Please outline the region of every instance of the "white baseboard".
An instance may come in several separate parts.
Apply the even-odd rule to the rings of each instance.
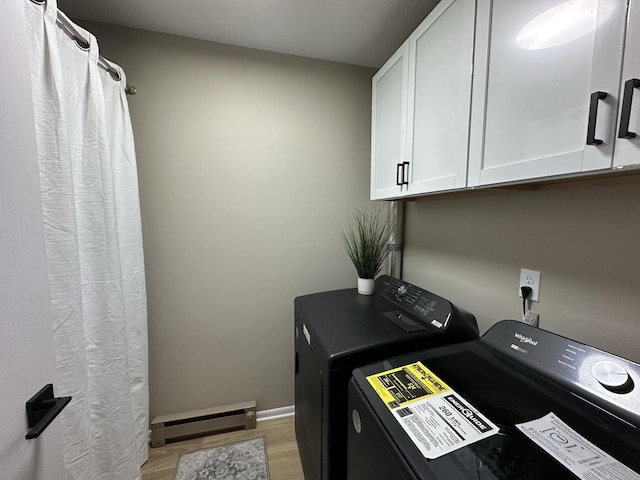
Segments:
[[[294,404],[289,406],[281,407],[267,410],[257,411],[256,417],[256,421],[272,420],[280,418],[283,418],[295,415],[295,408]]]

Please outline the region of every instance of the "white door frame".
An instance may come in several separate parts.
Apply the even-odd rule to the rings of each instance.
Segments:
[[[24,6],[23,1],[5,2],[0,21],[0,93],[2,97],[0,116],[0,398],[2,405],[0,412],[0,457],[3,478],[17,480],[65,480],[61,434],[60,422],[55,420],[39,438],[26,441],[27,426],[25,402],[47,383],[55,383],[55,368],[40,194],[29,72],[28,40],[26,31]]]

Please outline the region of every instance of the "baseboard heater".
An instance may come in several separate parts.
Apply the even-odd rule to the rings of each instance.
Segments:
[[[251,429],[256,428],[256,401],[239,403],[199,410],[155,417],[151,423],[151,447],[158,447],[163,446],[168,442],[208,435],[219,432],[237,429]]]

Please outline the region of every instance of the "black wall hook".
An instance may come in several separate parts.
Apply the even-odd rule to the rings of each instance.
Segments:
[[[54,398],[53,384],[47,384],[42,389],[26,402],[26,408],[28,424],[29,429],[26,435],[26,439],[31,439],[39,437],[40,435],[65,407],[71,401],[72,397],[66,397]]]

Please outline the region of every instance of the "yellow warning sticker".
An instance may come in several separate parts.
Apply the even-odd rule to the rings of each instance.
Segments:
[[[392,369],[366,377],[373,388],[389,409],[394,409],[404,404],[408,404],[427,397],[450,391],[450,387],[420,362]]]

